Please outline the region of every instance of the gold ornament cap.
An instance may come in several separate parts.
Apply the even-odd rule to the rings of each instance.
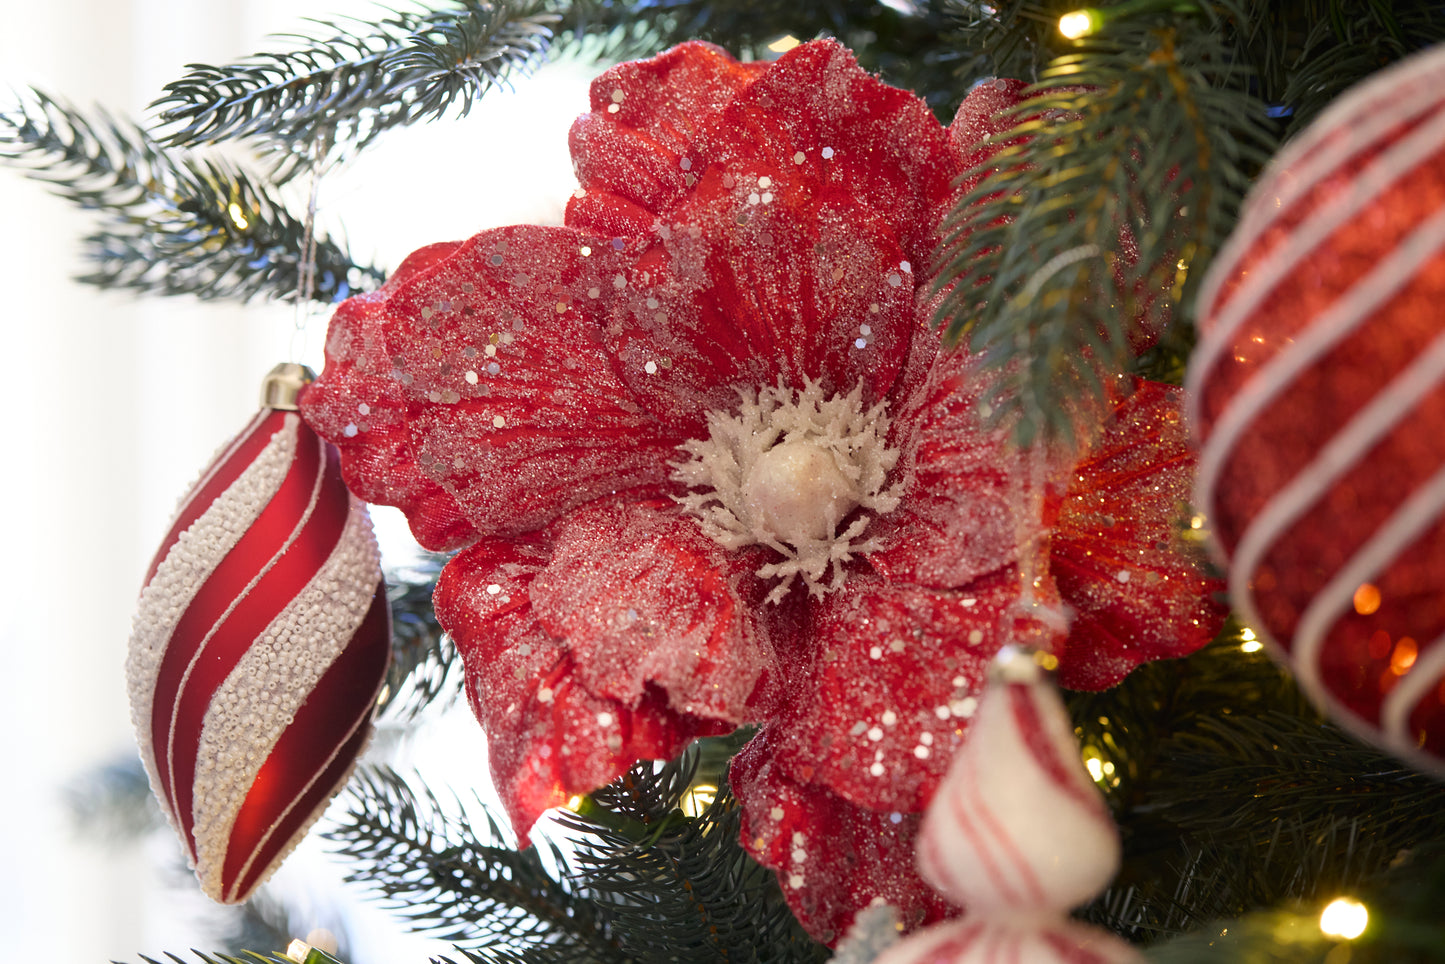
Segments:
[[[285,411],[296,411],[299,407],[299,397],[301,390],[315,379],[315,374],[309,367],[296,363],[289,362],[279,364],[270,371],[263,381],[260,403],[263,408]]]

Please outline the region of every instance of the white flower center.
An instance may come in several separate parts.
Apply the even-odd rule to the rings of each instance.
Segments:
[[[884,488],[899,453],[885,444],[889,422],[883,402],[863,412],[860,386],[846,396],[825,397],[816,382],[796,392],[782,386],[742,392],[738,411],[708,413],[709,439],[689,441],[680,447],[692,458],[676,467],[673,477],[693,490],[678,500],[710,537],[730,550],[761,543],[784,557],[757,570],[760,577],[781,579],[768,598],[779,602],[799,575],[815,597],[843,586],[845,563],[878,547],[875,539],[860,539],[874,515],[892,511],[899,503],[899,484]]]

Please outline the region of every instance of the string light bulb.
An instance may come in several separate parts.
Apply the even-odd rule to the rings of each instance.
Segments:
[[[1097,11],[1085,8],[1067,13],[1060,18],[1058,26],[1059,31],[1066,39],[1075,40],[1096,32],[1103,21]]]
[[[714,801],[718,792],[718,787],[709,783],[698,783],[690,786],[680,801],[680,808],[686,816],[695,818],[701,816]]]
[[[1369,918],[1368,910],[1364,904],[1351,898],[1341,897],[1330,902],[1323,910],[1320,917],[1319,925],[1322,932],[1329,937],[1346,940],[1352,940],[1360,936],[1367,927]]]

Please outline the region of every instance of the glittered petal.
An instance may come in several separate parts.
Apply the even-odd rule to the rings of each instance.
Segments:
[[[893,386],[913,335],[914,272],[884,222],[842,196],[816,197],[796,192],[788,181],[752,176],[715,177],[699,187],[700,199],[677,210],[675,218],[657,226],[658,239],[637,265],[638,280],[626,323],[608,342],[622,363],[623,376],[649,409],[676,418],[699,407],[728,408],[736,404],[735,386],[772,386],[780,379],[794,388],[818,380],[828,394],[849,392],[861,382],[866,406],[885,396]]]
[[[948,130],[948,141],[955,156],[958,170],[964,172],[984,164],[1001,145],[983,143],[986,139],[1001,133],[1018,123],[1020,119],[1001,113],[1025,100],[1023,94],[1028,85],[1024,81],[1004,78],[993,78],[977,84],[961,103]],[[971,186],[979,178],[974,178],[967,186]]]
[[[854,803],[878,811],[921,812],[946,771],[956,747],[964,740],[989,661],[1002,645],[1019,640],[1021,589],[1018,572],[1010,568],[961,590],[942,592],[855,575],[846,592],[826,597],[817,611],[811,633],[815,654],[810,676],[802,681],[778,717],[774,751],[779,762],[796,780],[821,784]],[[1057,633],[1036,626],[1035,643],[1055,645]]]
[[[751,574],[763,562],[753,553],[728,552],[704,535],[692,519],[680,516],[673,500],[652,498],[638,501],[605,500],[575,510],[553,528],[555,546],[551,560],[531,585],[530,594],[541,627],[552,636],[564,640],[576,664],[575,677],[591,692],[633,707],[653,691],[666,696],[666,705],[675,712],[737,724],[751,720],[780,675],[759,618],[768,587]]]
[[[788,52],[735,98],[705,140],[707,158],[730,172],[735,168],[789,179],[814,196],[843,193],[888,221],[907,256],[921,265],[931,250],[925,242],[934,229],[932,217],[937,205],[952,195],[951,179],[957,171],[946,133],[923,102],[913,94],[888,86],[859,67],[852,53],[837,42],[824,40],[801,45]]]
[[[1181,390],[1143,381],[1135,393],[1119,402],[1096,444],[1075,469],[1069,492],[1059,511],[1052,541],[1051,570],[1064,600],[1076,614],[1058,672],[1061,685],[1094,691],[1113,685],[1143,661],[1187,655],[1209,642],[1220,629],[1226,612],[1216,599],[1225,590],[1222,582],[1204,573],[1197,549],[1183,541],[1195,463],[1181,411]]]
[[[897,418],[903,453],[895,473],[907,483],[901,508],[880,520],[877,533],[884,547],[868,557],[871,566],[891,580],[941,588],[961,587],[1018,560],[1021,546],[1043,534],[1040,507],[1024,493],[1025,482],[1034,476],[1033,453],[1023,454],[1009,444],[1007,429],[986,429],[978,409],[990,377],[979,361],[960,350],[940,352],[926,381],[912,395]]]
[[[603,329],[616,306],[613,279],[626,269],[630,255],[609,242],[567,229],[522,226],[487,231],[467,241],[446,263],[398,288],[388,306],[387,348],[406,393],[411,442],[422,471],[452,495],[480,534],[516,533],[542,525],[571,507],[612,491],[666,479],[683,435],[673,434],[647,412],[617,373],[617,361],[603,346]],[[681,427],[690,435],[700,430],[702,413]]]
[[[455,641],[463,662],[470,705],[486,732],[492,778],[524,847],[531,827],[543,811],[612,781],[640,758],[672,758],[694,737],[725,732],[731,728],[671,712],[655,691],[630,704],[590,692],[577,678],[576,662],[565,644],[540,627],[528,593],[549,557],[541,541],[509,542],[485,540],[457,555],[444,569],[433,598],[438,619]]]
[[[856,913],[878,900],[894,906],[908,929],[935,922],[955,913],[919,876],[914,865],[914,843],[921,818],[918,814],[882,813],[858,807],[822,787],[797,782],[771,757],[775,727],[766,727],[731,761],[729,781],[743,808],[741,842],[758,862],[775,870],[787,901],[802,925],[817,939],[832,945],[843,936]]]
[[[469,542],[476,533],[451,495],[419,470],[407,431],[403,388],[394,378],[384,336],[389,301],[398,286],[425,272],[456,251],[458,243],[441,243],[422,248],[408,257],[379,291],[349,299],[339,306],[332,319],[325,348],[326,364],[321,376],[301,396],[301,412],[309,425],[341,451],[343,476],[349,488],[365,501],[399,507],[406,515],[419,544],[436,551],[454,549]]]
[[[762,63],[740,64],[718,46],[690,41],[651,59],[620,64],[604,72],[591,85],[591,110],[574,124],[569,140],[581,191],[568,206],[567,224],[612,232],[625,225],[610,215],[630,209],[657,214],[678,201],[707,164],[698,147],[701,133],[713,125],[727,103],[769,65]]]

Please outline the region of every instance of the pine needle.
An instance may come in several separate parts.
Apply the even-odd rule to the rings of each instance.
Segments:
[[[441,567],[446,560],[442,555],[428,555],[411,566],[387,570],[388,597],[392,615],[392,656],[380,711],[382,718],[394,723],[410,723],[439,700],[444,710],[461,693],[461,663],[454,644],[438,624],[431,599]]]
[[[417,789],[389,768],[374,767],[361,770],[347,788],[347,808],[338,825],[324,834],[354,866],[347,879],[367,884],[415,929],[478,951],[492,945],[511,952],[538,951],[565,953],[579,963],[621,961],[604,920],[592,904],[567,889],[548,873],[537,847],[516,851],[490,814],[483,813],[482,834],[478,834],[471,814],[458,802],[445,808],[424,785]],[[554,847],[549,854],[555,866],[562,861]]]
[[[739,844],[741,812],[721,774],[699,778],[698,771],[710,750],[721,748],[723,759],[741,743],[736,739],[698,740],[680,759],[664,764],[641,763],[611,785],[591,795],[577,813],[564,813],[558,820],[573,833],[580,851],[576,860],[590,897],[608,910],[621,945],[636,962],[692,964],[696,962],[813,962],[826,960],[827,950],[804,933],[784,901],[774,873],[754,862]],[[687,816],[681,808],[687,793],[700,781],[716,787],[716,795],[698,816]]]
[[[1268,159],[1271,137],[1263,107],[1248,90],[1248,73],[1237,66],[1216,18],[1201,15],[1125,19],[1079,52],[1054,59],[1025,102],[1012,110],[1016,126],[995,138],[996,157],[974,173],[983,179],[960,202],[945,222],[946,240],[936,266],[939,289],[948,291],[935,319],[953,340],[963,337],[1001,373],[990,403],[999,421],[1012,421],[1021,444],[1040,436],[1070,438],[1074,401],[1100,398],[1110,377],[1131,369],[1136,349],[1175,323],[1203,266],[1223,241],[1254,171]]]
[[[101,217],[100,229],[84,239],[86,254],[94,268],[78,280],[105,288],[122,288],[142,293],[247,300],[259,296],[296,298],[305,225],[288,211],[267,179],[251,175],[234,162],[165,149],[144,129],[98,109],[89,116],[43,92],[31,90],[0,116],[0,157],[47,185],[53,193]],[[316,275],[313,298],[324,303],[341,300],[358,288],[373,287],[381,281],[380,270],[355,264],[342,243],[320,236],[315,247]]]
[[[291,34],[297,49],[259,53],[225,66],[192,64],[187,75],[165,86],[165,95],[153,104],[163,124],[175,126],[165,139],[172,145],[189,145],[241,138],[253,138],[283,152],[282,172],[291,173],[311,165],[333,147],[343,153],[360,150],[385,130],[443,116],[452,111],[463,116],[487,91],[536,66],[548,50],[556,17],[534,2],[459,0],[438,8],[397,11],[373,23],[359,20],[312,21],[331,34],[324,39]]]

